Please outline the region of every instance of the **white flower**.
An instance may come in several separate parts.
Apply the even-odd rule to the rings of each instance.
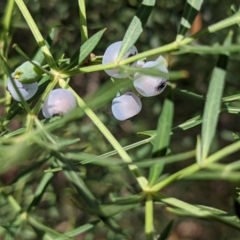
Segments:
[[[122,121],[126,120],[136,115],[140,112],[142,108],[142,104],[141,101],[138,96],[131,92],[128,92],[120,96],[115,97],[112,102],[112,112],[114,116],[117,120]]]
[[[26,84],[22,83],[17,80],[13,78],[14,76],[13,72],[11,75],[12,76],[12,80],[14,81],[16,86],[21,94],[24,100],[28,100],[35,95],[38,89],[38,83],[36,82],[28,84]],[[15,100],[17,101],[21,101],[21,100],[16,90],[15,89],[11,80],[10,77],[7,80],[7,89]]]
[[[144,73],[136,72],[134,76],[134,80],[133,84],[136,89],[141,95],[145,97],[149,97],[154,96],[159,94],[164,90],[167,85],[167,79],[166,77],[158,76],[153,76],[142,74]],[[167,73],[168,73],[167,64],[166,60],[161,56],[159,56],[159,58],[154,61],[149,61],[142,65],[142,68],[145,68],[156,69],[162,72]]]
[[[110,45],[106,50],[103,56],[102,63],[105,64],[114,63],[116,60],[118,56],[120,49],[121,49],[122,41],[118,41]],[[124,78],[129,76],[129,73],[119,73],[119,70],[117,69],[110,69],[104,71],[110,76],[116,78]],[[132,46],[128,51],[123,58],[124,59],[126,59],[137,54],[138,52],[135,46]],[[135,66],[136,64],[135,62],[131,64],[131,66]]]
[[[55,115],[65,115],[69,113],[74,110],[77,106],[77,102],[75,97],[71,91],[66,89],[64,89],[58,88],[60,89],[55,89],[51,91],[48,97],[44,103],[42,108],[42,112],[45,118],[50,118]]]

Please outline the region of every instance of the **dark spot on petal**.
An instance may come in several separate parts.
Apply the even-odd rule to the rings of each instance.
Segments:
[[[167,81],[164,81],[162,82],[158,85],[156,89],[157,91],[158,92],[162,90],[166,87],[167,83]]]
[[[134,56],[138,53],[135,51],[135,52],[128,55],[127,58]]]

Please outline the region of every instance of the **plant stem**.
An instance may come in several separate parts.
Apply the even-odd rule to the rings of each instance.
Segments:
[[[56,74],[54,78],[49,84],[42,95],[41,94],[41,98],[38,101],[33,109],[31,114],[28,114],[27,119],[27,126],[26,131],[30,131],[32,129],[35,119],[35,118],[39,113],[39,112],[41,109],[42,105],[48,96],[51,90],[55,87],[59,80],[59,78],[60,76]]]
[[[213,154],[204,160],[203,165],[202,163],[201,167],[197,164],[199,163],[195,163],[186,168],[179,171],[166,178],[160,182],[154,185],[151,189],[152,192],[155,192],[160,191],[160,190],[174,181],[178,179],[183,179],[183,178],[192,174],[206,167],[212,163],[213,163],[225,157],[226,156],[231,154],[239,150],[240,150],[240,141],[238,141],[224,148]]]
[[[148,240],[152,240],[154,239],[153,230],[153,212],[153,203],[152,196],[149,194],[148,194],[146,199],[145,206],[145,231],[146,239]]]
[[[131,164],[132,163],[132,159],[108,129],[101,121],[97,116],[86,104],[83,100],[72,88],[68,87],[68,89],[72,91],[76,98],[79,106],[81,107],[86,114],[98,128],[100,131],[106,138],[113,147],[118,153],[124,162],[129,163],[131,163],[128,165],[130,170],[134,175],[140,186],[142,190],[147,190],[147,186],[148,182],[146,178],[145,178],[140,170],[135,164]],[[60,79],[59,83],[61,87],[65,86],[65,81],[62,79]]]

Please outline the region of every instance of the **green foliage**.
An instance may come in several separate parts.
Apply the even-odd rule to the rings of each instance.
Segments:
[[[236,6],[229,3],[218,4],[214,1],[203,2],[194,0],[182,1],[87,1],[81,0],[69,2],[63,1],[34,1],[12,0],[0,5],[2,15],[0,33],[0,239],[99,239],[158,239],[163,240],[175,235],[181,238],[216,239],[213,235],[206,236],[206,231],[202,231],[200,236],[184,236],[179,222],[184,222],[187,216],[193,222],[197,219],[208,220],[208,224],[218,223],[227,239],[238,239],[240,235],[231,236],[232,229],[240,230],[238,209],[239,199],[232,201],[235,197],[230,194],[226,196],[221,192],[229,192],[229,186],[238,187],[240,171],[239,151],[240,147],[238,122],[240,109],[239,78],[239,36],[240,12]],[[136,71],[144,75],[161,76],[168,79],[168,86],[161,95],[150,98],[142,98],[143,111],[132,119],[121,122],[116,121],[110,112],[111,101],[117,93],[133,89],[132,79]],[[14,101],[7,90],[7,79],[16,67],[28,61],[41,63],[36,66],[41,73],[38,80],[39,88],[35,96],[26,101],[21,96],[21,102]],[[50,119],[43,119],[41,109],[51,90],[57,87],[68,89],[73,92],[79,107],[66,116],[55,116]],[[168,74],[157,70],[130,66],[135,61],[155,58],[162,53],[170,65]],[[101,64],[102,54],[109,44],[120,39],[123,43],[116,62],[109,64]],[[104,70],[117,68],[123,73],[129,73],[131,77],[124,79],[108,79]],[[140,53],[122,60],[132,45],[136,45]],[[198,24],[199,30],[191,35],[192,24]],[[204,21],[204,30],[201,23],[195,21],[197,15]],[[217,187],[227,183],[228,187]],[[236,191],[239,196],[239,187]]]

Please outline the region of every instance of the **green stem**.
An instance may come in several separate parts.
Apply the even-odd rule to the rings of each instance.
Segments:
[[[152,196],[149,194],[147,197],[145,204],[145,231],[146,239],[148,240],[152,240],[154,239],[153,230],[153,217],[154,219],[153,212],[153,203]]]
[[[19,9],[24,17],[27,23],[39,46],[40,46],[43,53],[50,67],[57,69],[57,67],[53,57],[49,49],[46,44],[44,39],[39,30],[31,15],[26,6],[23,0],[15,0],[16,4],[18,5]]]
[[[205,160],[201,166],[201,167],[197,164],[199,163],[195,163],[186,168],[179,171],[166,178],[160,182],[154,185],[151,189],[152,192],[157,192],[161,190],[161,189],[175,181],[175,180],[182,179],[202,169],[219,160],[239,150],[240,150],[240,141],[238,141],[224,148],[213,154],[207,158]]]
[[[31,114],[28,114],[27,119],[27,127],[26,131],[30,131],[32,129],[35,119],[35,118],[39,113],[42,107],[42,105],[46,99],[53,88],[55,87],[59,80],[59,75],[56,74],[53,80],[53,81],[50,82],[42,95],[38,101],[33,109]]]
[[[17,52],[27,60],[31,62],[34,66],[43,72],[47,74],[52,77],[54,77],[53,73],[49,71],[48,71],[44,68],[43,67],[38,65],[30,59],[24,51],[16,44],[14,44],[13,47]]]
[[[2,23],[3,29],[7,32],[9,29],[12,18],[12,13],[14,6],[14,0],[8,0],[7,3],[7,5],[4,12],[5,12],[3,18]]]
[[[64,78],[69,76],[74,75],[78,73],[87,73],[97,71],[105,70],[110,69],[117,68],[121,66],[126,65],[133,62],[138,60],[141,59],[162,53],[168,52],[171,51],[178,50],[181,45],[185,45],[194,40],[189,38],[187,40],[185,39],[181,42],[173,42],[169,44],[165,45],[161,47],[146,51],[133,56],[116,63],[104,64],[94,65],[80,68],[73,70],[61,75]]]
[[[235,228],[239,230],[240,230],[240,227],[239,222],[236,217],[235,221],[229,219],[229,215],[228,217],[226,212],[224,215],[224,212],[220,215],[215,214],[211,211],[206,208],[201,207],[190,204],[175,198],[170,197],[160,194],[154,194],[154,199],[156,198],[161,201],[161,202],[177,209],[181,209],[185,211],[187,213],[185,214],[190,213],[190,214],[199,218],[203,218],[208,220],[210,219],[215,220],[224,224]]]
[[[118,153],[124,162],[129,163],[131,163],[128,165],[130,170],[135,176],[138,182],[142,189],[142,190],[146,190],[147,189],[147,185],[148,183],[146,178],[145,178],[140,170],[135,164],[131,164],[132,163],[132,159],[111,133],[108,129],[101,121],[97,116],[86,104],[83,100],[72,88],[68,87],[68,89],[72,91],[76,98],[79,106],[83,109],[86,114],[98,128],[100,131],[106,138],[113,147]],[[60,79],[59,84],[62,87],[66,86],[65,85],[65,81],[62,79]]]
[[[158,48],[157,48],[143,52],[131,57],[116,63],[110,64],[99,65],[91,66],[80,68],[79,69],[68,72],[67,76],[70,76],[79,73],[84,73],[97,71],[110,69],[119,67],[120,66],[128,64],[138,60],[141,59],[162,53],[178,50],[180,47],[188,44],[192,42],[196,39],[204,35],[215,32],[224,28],[228,27],[237,23],[239,23],[239,18],[240,12],[235,13],[235,14],[228,18],[218,22],[187,38],[185,38],[179,41],[179,40],[173,42]]]

